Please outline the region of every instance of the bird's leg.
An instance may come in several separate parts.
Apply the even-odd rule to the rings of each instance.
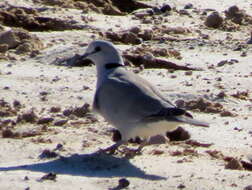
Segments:
[[[142,143],[141,141],[141,143],[137,149],[136,150],[139,154],[145,146],[149,143],[149,140],[148,139],[144,139]]]
[[[111,154],[113,154],[121,145],[126,143],[128,141],[122,140],[119,141],[112,145],[104,149],[100,149],[99,152]]]

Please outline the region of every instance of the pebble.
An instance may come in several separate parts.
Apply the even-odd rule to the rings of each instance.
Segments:
[[[57,126],[61,126],[65,125],[68,121],[69,120],[57,120],[59,121],[55,121],[53,125]]]
[[[191,3],[189,3],[185,5],[184,8],[185,9],[192,9],[193,8],[193,4]]]
[[[223,22],[223,18],[220,16],[218,12],[214,12],[212,13],[206,18],[205,25],[212,28],[219,28]]]
[[[232,159],[228,161],[229,162],[225,165],[225,169],[238,170],[243,170],[243,167],[240,161],[234,158],[232,158]]]
[[[38,118],[37,124],[47,124],[53,121],[54,119],[51,117],[44,117],[39,119]]]
[[[122,178],[118,181],[119,185],[118,183],[118,188],[122,188],[120,189],[128,187],[130,184],[130,183],[126,178]]]
[[[160,9],[160,11],[164,13],[168,11],[171,11],[172,9],[170,5],[166,4],[164,4]]]
[[[56,177],[57,177],[55,173],[50,172],[50,173],[47,174],[41,177],[38,181],[42,181],[41,182],[45,180],[49,180],[56,181]]]
[[[252,190],[252,185],[249,185],[245,187],[244,190]]]

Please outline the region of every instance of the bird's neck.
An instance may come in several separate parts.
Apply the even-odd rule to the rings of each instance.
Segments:
[[[96,65],[97,69],[97,88],[99,88],[105,79],[108,77],[109,73],[113,72],[116,68],[121,67],[122,67],[125,65],[121,62],[109,62],[105,64],[98,64]]]

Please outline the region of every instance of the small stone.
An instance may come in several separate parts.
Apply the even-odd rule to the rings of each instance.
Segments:
[[[50,117],[43,117],[45,118],[40,118],[37,122],[37,124],[47,124],[53,121],[54,119]]]
[[[224,61],[221,61],[218,63],[217,64],[218,67],[225,66],[223,65],[228,64],[228,61],[226,60],[222,60]]]
[[[240,161],[234,158],[231,158],[225,166],[225,169],[238,170],[243,170],[243,169],[242,165]]]
[[[118,183],[118,189],[121,188],[125,188],[129,186],[130,184],[130,183],[126,178],[122,178],[118,181],[119,185]]]
[[[166,138],[162,135],[157,135],[150,137],[150,138],[148,143],[151,144],[165,144],[167,142]]]
[[[252,190],[252,185],[249,185],[245,187],[244,190]]]
[[[185,107],[185,101],[181,99],[180,99],[175,102],[175,103],[177,107],[181,108]]]
[[[166,4],[164,4],[160,9],[160,11],[164,13],[168,11],[171,11],[172,9],[170,5]]]
[[[154,155],[160,155],[164,153],[164,151],[163,150],[155,149],[151,151],[151,154]]]
[[[19,134],[15,133],[9,129],[6,129],[2,131],[2,137],[5,138],[14,138],[18,136],[18,135]]]
[[[20,101],[16,100],[13,101],[13,106],[16,108],[21,108],[21,104]]]
[[[190,14],[187,10],[183,9],[181,10],[179,10],[179,14],[181,15],[185,15],[189,16]]]
[[[186,140],[190,138],[190,136],[189,132],[185,130],[181,127],[178,127],[176,130],[169,132],[166,133],[167,137],[171,140],[169,141],[182,141]]]
[[[43,176],[38,180],[40,181],[49,180],[56,181],[56,174],[51,172]]]
[[[182,189],[186,188],[186,186],[182,184],[181,184],[177,186],[178,189]]]
[[[8,44],[0,44],[0,53],[4,53],[8,51]]]
[[[186,70],[185,75],[190,76],[192,75],[192,71],[187,71]]]
[[[146,41],[148,40],[152,40],[153,36],[153,31],[151,30],[145,29],[147,30],[144,30],[143,34],[140,35],[141,38]]]
[[[130,28],[130,30],[129,31],[135,34],[137,34],[142,30],[138,27],[137,26]]]
[[[129,44],[140,44],[141,42],[136,34],[135,34],[131,32],[127,32],[123,33],[121,38],[124,43]]]
[[[242,52],[240,56],[242,57],[246,57],[247,56],[247,52]]]
[[[61,111],[61,108],[59,107],[51,107],[50,110],[51,113],[57,113]]]
[[[184,8],[185,9],[192,9],[193,8],[193,4],[191,3],[189,3],[185,5]]]
[[[65,125],[68,121],[69,120],[59,120],[55,122],[54,123],[53,125],[57,126],[61,126]]]
[[[222,98],[226,97],[226,93],[223,91],[222,91],[218,94],[217,95],[218,98]]]
[[[47,149],[43,150],[43,151],[39,156],[40,159],[50,158],[54,158],[58,156],[59,155],[55,152],[51,151]]]
[[[66,116],[70,116],[73,112],[74,111],[70,109],[66,109],[63,111],[63,115]]]
[[[116,130],[112,130],[113,136],[112,134],[112,139],[115,143],[116,142],[120,141],[122,137],[121,138],[121,134],[120,131],[115,129]]]
[[[229,111],[222,111],[220,114],[220,116],[224,117],[235,116]]]
[[[250,38],[247,42],[247,44],[252,44],[252,32],[251,30],[250,37]]]
[[[212,28],[219,28],[223,22],[223,18],[220,16],[218,12],[214,12],[208,16],[205,22],[205,25]]]

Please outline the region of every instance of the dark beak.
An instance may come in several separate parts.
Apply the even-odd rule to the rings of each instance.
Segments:
[[[93,54],[93,52],[89,52],[91,53],[85,53],[79,57],[81,58],[79,59],[83,60],[87,59],[89,55]]]

